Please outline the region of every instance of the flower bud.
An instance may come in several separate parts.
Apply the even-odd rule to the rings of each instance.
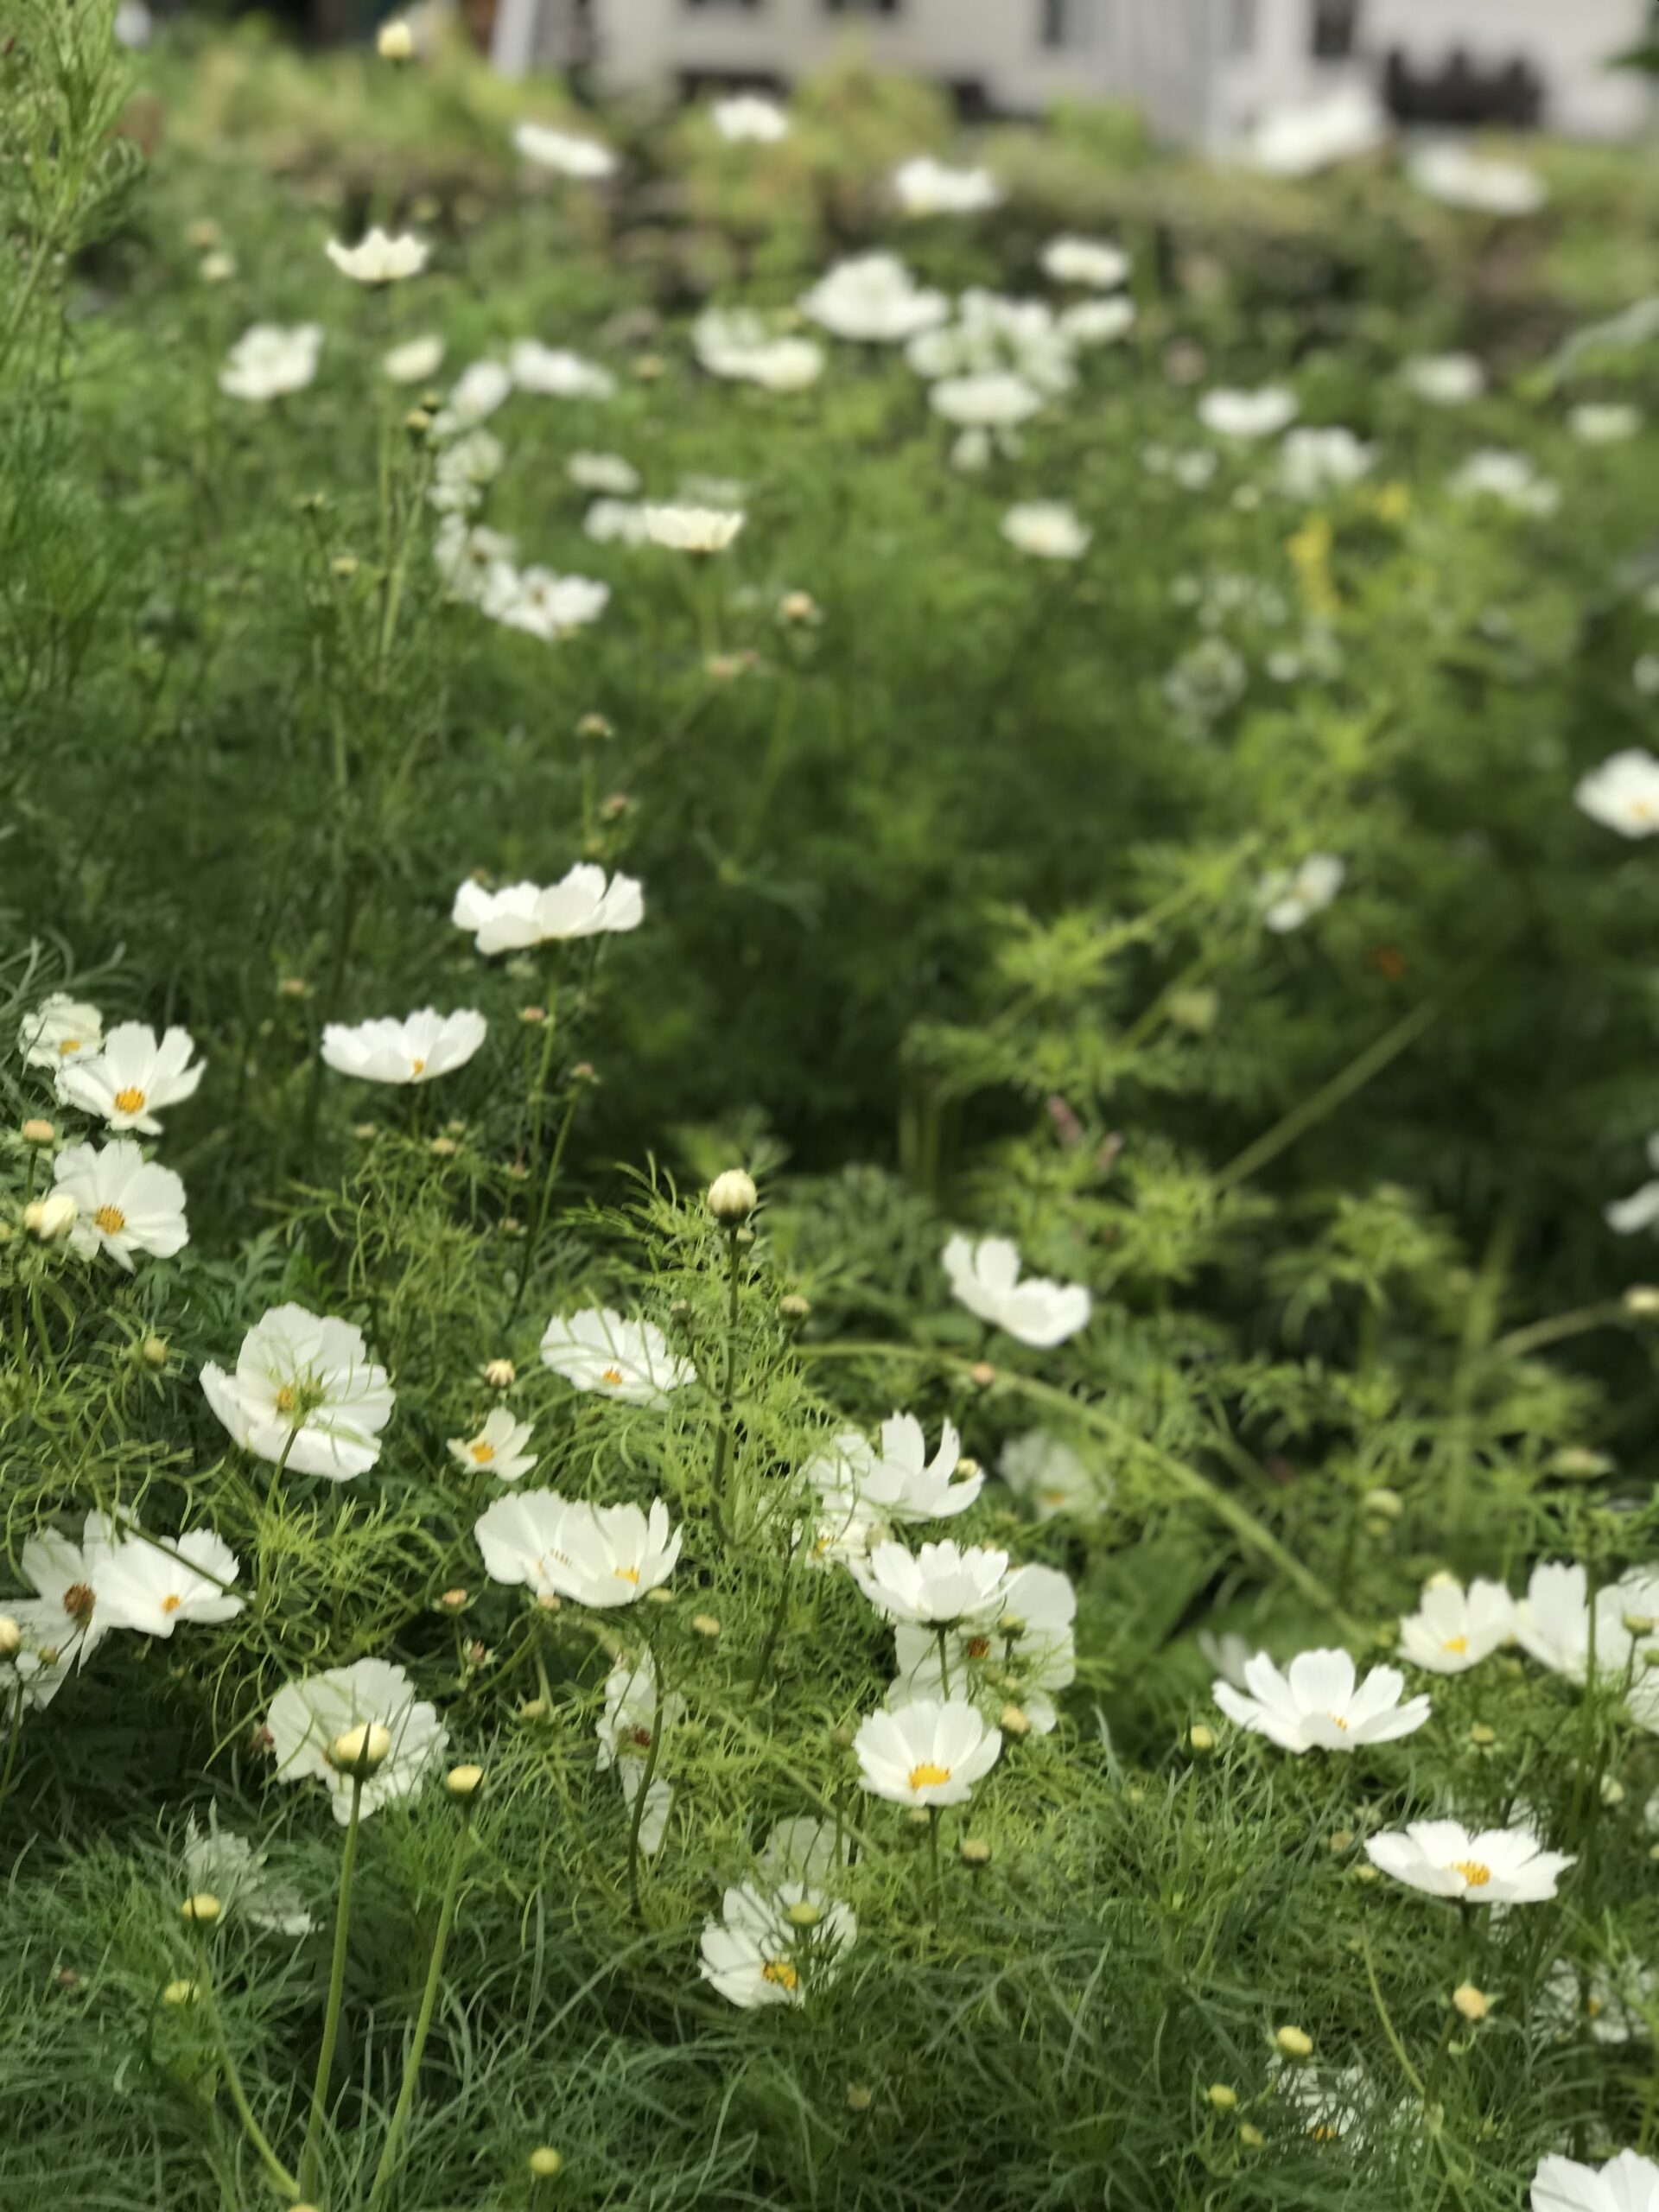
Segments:
[[[1205,1724],[1196,1724],[1188,1731],[1186,1740],[1188,1749],[1196,1754],[1206,1754],[1216,1749],[1217,1738],[1214,1732]]]
[[[963,1866],[975,1870],[982,1868],[989,1864],[992,1857],[992,1847],[985,1840],[969,1837],[963,1840],[960,1846],[959,1854]]]
[[[1250,2149],[1261,2149],[1265,2142],[1265,2138],[1261,2129],[1252,2124],[1246,2123],[1240,2126],[1238,2138],[1242,2146]]]
[[[563,2170],[563,2161],[561,2152],[550,2146],[543,2145],[536,2148],[530,2154],[528,2161],[529,2170],[533,2178],[544,2179],[556,2177]]]
[[[1626,1312],[1635,1318],[1654,1318],[1659,1315],[1659,1287],[1638,1285],[1628,1287],[1624,1294],[1623,1302]]]
[[[404,429],[413,438],[423,438],[433,428],[434,417],[429,410],[419,407],[408,410],[404,418]]]
[[[977,1361],[969,1369],[969,1378],[976,1386],[982,1389],[988,1388],[996,1379],[996,1370],[989,1362]]]
[[[1274,2046],[1282,2056],[1295,2059],[1306,2059],[1312,2055],[1313,2045],[1312,2037],[1300,2026],[1287,2024],[1278,2029],[1273,2037]]]
[[[78,1212],[76,1202],[67,1192],[55,1192],[43,1199],[33,1201],[24,1208],[23,1226],[42,1243],[59,1241],[67,1234],[75,1223]]]
[[[211,1892],[201,1891],[184,1899],[179,1908],[181,1919],[191,1924],[205,1927],[215,1925],[223,1915],[223,1906],[220,1899]]]
[[[453,1615],[464,1611],[469,1602],[469,1594],[465,1588],[457,1586],[443,1591],[438,1600],[438,1609],[446,1613]]]
[[[1390,1488],[1382,1487],[1365,1493],[1361,1501],[1364,1512],[1372,1518],[1388,1520],[1397,1519],[1402,1512],[1404,1502],[1400,1494]]]
[[[382,59],[396,63],[406,62],[412,58],[414,52],[413,36],[409,23],[395,17],[383,23],[377,35],[377,50]]]
[[[368,1778],[385,1763],[392,1748],[391,1732],[381,1723],[364,1722],[340,1734],[328,1746],[326,1754],[328,1763],[338,1771],[356,1777]]]
[[[1471,1724],[1469,1732],[1469,1738],[1471,1744],[1482,1748],[1488,1748],[1495,1745],[1497,1741],[1497,1732],[1487,1724],[1478,1722]]]
[[[54,1142],[57,1135],[54,1125],[49,1121],[42,1118],[32,1117],[22,1123],[20,1134],[25,1141],[36,1146],[48,1146]]]
[[[198,1993],[196,1982],[185,1977],[168,1980],[162,1991],[162,2002],[170,2006],[182,2007],[193,2005]]]
[[[1237,2092],[1227,2084],[1216,2083],[1210,2086],[1205,2094],[1208,2101],[1217,2111],[1230,2111],[1236,2108],[1238,2102]]]
[[[483,1378],[491,1388],[499,1390],[505,1390],[512,1385],[516,1378],[516,1370],[512,1362],[505,1358],[493,1358],[486,1363],[483,1370]]]
[[[785,1294],[779,1300],[779,1310],[781,1319],[792,1323],[804,1320],[810,1316],[811,1310],[810,1301],[798,1293]]]
[[[452,1136],[442,1135],[431,1138],[428,1149],[434,1159],[448,1159],[456,1156],[460,1148],[457,1141]]]
[[[602,741],[611,739],[614,734],[614,728],[607,716],[596,712],[588,712],[581,717],[576,726],[576,735],[587,741]]]
[[[1016,1738],[1022,1738],[1030,1732],[1031,1722],[1024,1710],[1015,1703],[1010,1702],[1004,1706],[998,1716],[998,1725],[1004,1734]]]
[[[717,1638],[721,1634],[721,1624],[716,1617],[707,1613],[699,1613],[692,1617],[691,1626],[696,1633],[710,1640]]]
[[[469,1803],[481,1789],[485,1778],[483,1768],[475,1764],[462,1764],[451,1769],[446,1776],[444,1786],[448,1796],[457,1802]]]
[[[852,2112],[861,2113],[868,2110],[873,2101],[874,2093],[868,2087],[861,2084],[849,2085],[846,2094],[847,2107]]]
[[[787,1907],[785,1917],[791,1927],[802,1930],[809,1930],[817,1925],[823,1917],[821,1909],[809,1899],[804,1898]]]
[[[751,1177],[742,1169],[731,1169],[719,1175],[710,1185],[706,1197],[709,1208],[718,1225],[731,1230],[743,1225],[753,1212],[759,1198],[756,1186]]]
[[[22,1646],[22,1633],[19,1624],[16,1619],[8,1615],[0,1615],[0,1660],[10,1660],[16,1657]]]
[[[777,611],[779,620],[785,624],[797,626],[814,623],[820,618],[817,605],[810,594],[804,590],[796,589],[785,593],[779,601]]]
[[[331,563],[332,573],[341,581],[348,581],[355,575],[360,563],[356,556],[344,555],[335,557]]]
[[[170,1355],[170,1348],[166,1339],[152,1335],[145,1338],[139,1347],[141,1358],[147,1366],[159,1371],[167,1366]]]
[[[1490,2009],[1490,2001],[1484,1993],[1471,1983],[1463,1982],[1453,1991],[1452,2001],[1454,2009],[1465,2020],[1475,2024],[1484,2019]]]

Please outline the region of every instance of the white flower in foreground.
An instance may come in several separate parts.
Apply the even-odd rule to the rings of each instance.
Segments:
[[[890,253],[876,252],[837,262],[798,302],[804,313],[837,336],[855,342],[886,344],[903,343],[917,334],[946,321],[950,311],[949,299],[940,291],[919,289],[905,264]]]
[[[355,246],[347,248],[336,240],[329,240],[326,248],[330,260],[341,273],[365,285],[382,286],[415,276],[425,269],[429,250],[425,242],[409,233],[394,238],[377,226]]]
[[[1402,378],[1414,395],[1427,404],[1447,408],[1465,405],[1481,397],[1488,386],[1484,366],[1476,356],[1465,353],[1451,353],[1440,355],[1420,357],[1406,361],[1402,366]]]
[[[402,385],[423,384],[434,377],[441,368],[446,352],[445,340],[433,334],[416,337],[388,350],[381,359],[381,370],[390,381]]]
[[[949,1539],[924,1544],[915,1554],[894,1541],[874,1545],[867,1561],[851,1560],[851,1572],[870,1603],[892,1620],[936,1628],[993,1618],[1004,1609],[1009,1564],[1007,1553],[988,1547],[963,1547]]]
[[[785,1883],[769,1896],[748,1883],[725,1891],[721,1917],[706,1922],[700,1941],[701,1974],[721,1995],[744,2010],[774,2005],[802,2005],[812,1988],[827,1983],[839,1970],[845,1953],[856,1940],[857,1923],[852,1909],[798,1883]]]
[[[1432,1707],[1427,1695],[1402,1700],[1404,1676],[1393,1667],[1374,1668],[1357,1687],[1353,1660],[1345,1650],[1325,1649],[1300,1653],[1282,1673],[1263,1652],[1253,1656],[1243,1669],[1249,1695],[1221,1679],[1211,1684],[1215,1702],[1236,1723],[1299,1757],[1314,1748],[1350,1753],[1364,1745],[1393,1740],[1414,1732],[1427,1722]]]
[[[1515,1624],[1515,1603],[1503,1584],[1477,1579],[1466,1590],[1452,1578],[1427,1584],[1416,1612],[1402,1619],[1400,1635],[1401,1656],[1423,1670],[1447,1675],[1466,1672],[1513,1638]]]
[[[200,1827],[193,1813],[188,1819],[182,1856],[186,1894],[207,1892],[217,1897],[228,1910],[257,1928],[296,1939],[308,1934],[315,1923],[298,1891],[266,1873],[267,1854],[233,1831],[219,1827],[216,1807],[210,1805],[207,1828]]]
[[[1391,130],[1388,117],[1370,86],[1358,83],[1340,87],[1320,98],[1271,111],[1255,125],[1246,143],[1245,155],[1249,164],[1264,173],[1287,178],[1304,178],[1370,152],[1386,142]]]
[[[454,438],[478,427],[498,411],[512,393],[513,379],[506,367],[494,360],[485,359],[470,364],[455,382],[444,405],[433,422],[433,435],[442,439]],[[495,446],[496,459],[487,475],[498,474],[502,456],[500,447]],[[450,456],[441,457],[441,469]]]
[[[390,1419],[396,1401],[385,1370],[371,1360],[361,1330],[343,1319],[316,1316],[296,1303],[270,1309],[244,1338],[233,1376],[210,1362],[201,1369],[201,1386],[215,1414],[239,1446],[268,1461],[340,1482],[359,1476],[377,1464],[382,1447],[380,1433]]]
[[[598,620],[609,602],[610,587],[603,582],[579,576],[563,576],[539,566],[517,570],[501,563],[490,571],[476,604],[486,617],[550,643],[563,641]]]
[[[170,1027],[158,1042],[154,1030],[143,1023],[127,1022],[110,1030],[96,1056],[79,1058],[60,1070],[55,1085],[60,1099],[105,1120],[112,1129],[159,1135],[162,1124],[155,1117],[157,1110],[193,1096],[205,1071],[203,1064],[189,1065],[194,1046],[189,1032],[181,1027]]]
[[[624,1402],[661,1408],[668,1402],[668,1394],[697,1380],[694,1363],[671,1351],[661,1331],[652,1322],[627,1319],[614,1309],[588,1309],[551,1319],[540,1343],[543,1363],[580,1389],[597,1391]]]
[[[1295,393],[1283,387],[1268,386],[1252,391],[1217,388],[1203,395],[1197,410],[1200,422],[1215,435],[1243,442],[1252,442],[1275,435],[1294,422],[1300,409]]]
[[[617,156],[598,141],[550,126],[525,121],[514,127],[512,142],[518,153],[535,165],[580,181],[600,181],[613,175],[618,166]]]
[[[1290,498],[1311,502],[1362,480],[1374,467],[1377,451],[1344,427],[1325,428],[1297,427],[1287,433],[1280,449],[1278,472],[1280,488]]]
[[[921,1699],[893,1711],[880,1709],[865,1717],[854,1740],[863,1789],[890,1802],[931,1807],[965,1802],[971,1797],[974,1785],[995,1765],[1003,1743],[1001,1731],[988,1726],[976,1707],[964,1698]]]
[[[506,1407],[498,1406],[490,1412],[480,1431],[470,1439],[450,1438],[447,1446],[452,1457],[467,1470],[486,1471],[499,1480],[515,1482],[537,1464],[537,1454],[524,1450],[533,1433],[534,1423],[517,1421]]]
[[[1444,205],[1465,211],[1503,216],[1526,216],[1543,207],[1548,197],[1546,186],[1535,172],[1519,162],[1477,154],[1464,143],[1449,143],[1424,148],[1411,160],[1408,174],[1419,189]]]
[[[942,378],[930,387],[929,405],[946,420],[963,427],[1007,430],[1026,422],[1041,410],[1044,396],[1022,377],[1011,371],[995,371]]]
[[[509,358],[513,383],[523,391],[542,397],[603,401],[613,397],[618,386],[612,372],[568,349],[550,347],[534,340],[523,340],[512,346]]]
[[[1105,291],[1114,290],[1126,283],[1132,269],[1131,257],[1120,247],[1108,241],[1065,235],[1051,240],[1043,249],[1040,257],[1042,270],[1057,283],[1074,284]]]
[[[492,893],[470,879],[459,887],[452,908],[452,922],[474,936],[476,949],[486,956],[599,934],[631,931],[640,925],[644,912],[641,887],[636,880],[620,874],[607,881],[603,868],[592,863],[578,863],[556,884],[544,888],[526,881]]]
[[[995,177],[985,168],[954,168],[926,156],[918,156],[903,163],[892,178],[893,189],[902,213],[918,217],[948,213],[973,213],[1000,206],[1003,194]]]
[[[977,1471],[959,1482],[952,1479],[960,1459],[960,1436],[951,1422],[944,1421],[938,1450],[929,1461],[922,1425],[912,1415],[896,1412],[881,1424],[879,1446],[873,1446],[859,1431],[845,1431],[837,1435],[832,1453],[810,1461],[804,1472],[821,1494],[826,1522],[859,1503],[870,1508],[875,1516],[905,1523],[957,1516],[976,1501],[985,1478]]]
[[[1519,1827],[1471,1833],[1459,1823],[1450,1820],[1409,1822],[1404,1831],[1386,1833],[1366,1840],[1367,1856],[1380,1870],[1408,1886],[1432,1896],[1488,1905],[1542,1901],[1554,1897],[1558,1877],[1575,1862],[1572,1856],[1548,1852],[1529,1828]]]
[[[495,1501],[474,1525],[474,1535],[492,1580],[509,1585],[520,1584],[587,1606],[607,1609],[632,1603],[666,1580],[678,1559],[683,1533],[671,1528],[666,1506],[660,1498],[652,1502],[649,1513],[634,1504],[605,1506],[568,1501],[554,1491],[518,1492]]]
[[[1017,550],[1033,557],[1053,560],[1074,560],[1082,557],[1091,540],[1092,531],[1078,519],[1073,509],[1063,503],[1042,501],[1017,504],[1007,511],[1001,524],[1001,534]]]
[[[54,1686],[91,1656],[111,1625],[98,1604],[97,1586],[105,1561],[119,1537],[113,1525],[98,1512],[86,1515],[80,1544],[53,1529],[25,1539],[19,1560],[23,1579],[36,1593],[36,1600],[19,1605],[8,1601],[6,1610],[19,1621],[29,1646],[46,1664]]]
[[[1649,1180],[1629,1197],[1609,1204],[1604,1210],[1604,1217],[1609,1228],[1618,1234],[1633,1234],[1659,1224],[1659,1180]],[[1659,1132],[1648,1138],[1647,1154],[1650,1166],[1659,1170]]]
[[[1638,436],[1644,421],[1640,409],[1630,404],[1582,404],[1571,409],[1567,419],[1569,431],[1581,443],[1594,447],[1622,443]]]
[[[997,1472],[1019,1499],[1030,1506],[1039,1521],[1072,1510],[1085,1510],[1102,1501],[1106,1486],[1063,1440],[1046,1430],[1035,1429],[1007,1440],[997,1461]]]
[[[349,1821],[354,1779],[329,1764],[327,1750],[345,1732],[363,1726],[384,1726],[392,1739],[389,1754],[361,1786],[361,1812],[365,1818],[387,1803],[414,1794],[444,1760],[449,1738],[432,1704],[416,1700],[414,1685],[401,1665],[370,1657],[288,1684],[276,1693],[267,1718],[278,1778],[288,1782],[315,1778],[329,1789],[335,1821],[343,1827]]]
[[[1630,839],[1643,838],[1659,832],[1659,760],[1644,749],[1633,747],[1614,753],[1580,779],[1574,790],[1575,804],[1592,819]]]
[[[55,1070],[96,1055],[103,1046],[102,1017],[98,1007],[60,993],[49,995],[38,1008],[24,1017],[19,1030],[19,1047],[28,1065]]]
[[[430,1082],[466,1065],[481,1047],[488,1028],[484,1015],[468,1008],[442,1016],[429,1006],[401,1020],[392,1018],[372,1019],[354,1026],[328,1024],[322,1032],[321,1057],[336,1071],[366,1081],[401,1085]]]
[[[626,1656],[615,1663],[607,1681],[605,1707],[598,1724],[597,1769],[617,1771],[625,1803],[632,1813],[645,1782],[645,1769],[658,1728],[670,1731],[684,1715],[685,1700],[673,1693],[664,1701],[659,1721],[658,1684],[653,1658],[647,1649],[635,1665]],[[672,1788],[661,1775],[654,1775],[648,1788],[639,1827],[639,1847],[647,1857],[656,1855],[664,1839],[672,1802]]]
[[[144,1159],[138,1144],[123,1138],[98,1148],[86,1144],[64,1149],[55,1159],[54,1191],[73,1201],[77,1217],[69,1235],[74,1250],[89,1256],[102,1251],[124,1270],[131,1272],[134,1255],[142,1252],[165,1258],[175,1255],[188,1241],[183,1183],[175,1172]]]
[[[747,517],[741,512],[698,507],[647,505],[644,510],[645,535],[652,543],[664,548],[705,556],[728,549],[743,529]]]
[[[237,1580],[240,1566],[228,1546],[211,1530],[198,1530],[180,1535],[164,1547],[137,1532],[128,1534],[105,1553],[95,1571],[97,1611],[105,1628],[126,1628],[167,1639],[177,1624],[188,1622],[215,1624],[232,1619],[244,1609],[244,1600],[224,1587]]]
[[[1114,344],[1127,336],[1136,322],[1138,311],[1134,302],[1127,295],[1077,302],[1063,309],[1057,320],[1057,332],[1062,341],[1077,349]]]
[[[902,1622],[894,1628],[898,1676],[888,1693],[887,1705],[894,1710],[922,1699],[965,1696],[988,1713],[1000,1715],[1012,1700],[1036,1733],[1049,1734],[1058,1723],[1052,1694],[1074,1681],[1076,1592],[1065,1575],[1050,1567],[1033,1565],[1014,1569],[1007,1580],[1002,1611],[995,1619],[946,1631],[943,1659],[937,1631]]]
[[[1558,509],[1560,496],[1558,486],[1541,475],[1534,461],[1528,454],[1500,448],[1483,448],[1469,457],[1450,480],[1448,488],[1454,498],[1491,500],[1517,512],[1547,518]]]
[[[1529,2202],[1531,2212],[1659,2212],[1659,2164],[1631,2150],[1625,2150],[1598,2168],[1555,2154],[1546,2155],[1541,2161],[1533,2181]]]
[[[321,326],[308,323],[289,327],[256,323],[232,346],[218,378],[219,388],[228,396],[258,403],[300,391],[310,385],[316,375],[324,334]]]
[[[1582,1686],[1588,1679],[1592,1663],[1598,1677],[1617,1680],[1626,1674],[1650,1632],[1647,1624],[1659,1615],[1659,1580],[1652,1568],[1635,1568],[1598,1591],[1592,1605],[1586,1570],[1581,1563],[1543,1562],[1532,1569],[1525,1597],[1515,1605],[1515,1639],[1541,1664]],[[1644,1675],[1636,1684],[1633,1699],[1649,1686]],[[1638,1711],[1641,1726],[1651,1725]]]
[[[568,455],[564,470],[569,481],[582,490],[628,499],[639,489],[641,480],[638,470],[624,458],[613,454],[578,451]]]
[[[1034,1276],[1020,1281],[1021,1257],[1011,1240],[991,1236],[975,1243],[959,1234],[951,1237],[944,1249],[941,1260],[956,1300],[974,1314],[1033,1348],[1052,1349],[1084,1328],[1091,1317],[1092,1301],[1087,1287]]]
[[[1294,931],[1334,901],[1345,877],[1345,863],[1338,856],[1318,854],[1309,856],[1291,871],[1272,871],[1261,877],[1256,887],[1255,899],[1267,929],[1280,935]]]
[[[786,111],[775,102],[756,94],[738,94],[714,102],[709,112],[718,136],[730,143],[777,144],[790,135],[791,125]]]

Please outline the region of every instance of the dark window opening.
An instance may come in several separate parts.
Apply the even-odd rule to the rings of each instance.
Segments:
[[[1356,51],[1359,32],[1360,0],[1313,0],[1310,44],[1314,59],[1336,61],[1350,58]]]

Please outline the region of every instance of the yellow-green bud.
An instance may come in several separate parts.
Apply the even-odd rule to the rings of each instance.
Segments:
[[[1205,2093],[1208,2102],[1217,2111],[1230,2111],[1236,2107],[1238,2098],[1236,2091],[1228,2085],[1221,2083],[1213,2083]]]
[[[868,2110],[873,2101],[874,2094],[871,2088],[862,2084],[855,2084],[849,2087],[846,2094],[846,2101],[849,2109],[855,2113],[861,2113]]]
[[[25,1141],[36,1146],[48,1146],[54,1142],[57,1134],[54,1126],[49,1120],[32,1116],[22,1124],[20,1134]]]
[[[395,18],[382,23],[377,35],[377,49],[382,59],[397,63],[407,62],[414,54],[414,41],[410,28],[405,21]]]
[[[193,1980],[180,1978],[168,1981],[162,1993],[162,2001],[169,2006],[183,2007],[194,2004],[197,1995],[197,1985]]]
[[[1187,1735],[1187,1747],[1196,1754],[1207,1754],[1215,1749],[1217,1742],[1216,1735],[1211,1728],[1202,1724],[1197,1724],[1190,1729]]]
[[[1472,1983],[1464,1982],[1454,1990],[1452,1999],[1452,2006],[1463,2018],[1473,2024],[1484,2019],[1490,2009],[1490,2001],[1484,1993]]]
[[[456,1766],[449,1770],[445,1778],[445,1789],[451,1798],[460,1802],[469,1802],[483,1787],[485,1777],[483,1769],[480,1765],[467,1764]]]
[[[8,1615],[0,1615],[0,1660],[10,1660],[16,1656],[22,1646],[22,1632],[17,1620]]]
[[[960,1847],[960,1855],[963,1864],[973,1869],[982,1868],[989,1864],[992,1855],[991,1845],[982,1839],[968,1838],[963,1840]]]
[[[720,1174],[708,1188],[707,1203],[710,1212],[721,1229],[734,1230],[747,1222],[758,1204],[758,1192],[753,1179],[742,1169],[730,1169]]]
[[[382,1724],[365,1721],[340,1733],[329,1745],[325,1757],[335,1770],[357,1777],[371,1777],[389,1758],[393,1745],[391,1732]]]
[[[1300,2060],[1310,2057],[1313,2049],[1313,2038],[1300,2026],[1287,2024],[1275,2031],[1273,2040],[1275,2047],[1284,2056]]]
[[[553,2178],[562,2171],[564,2164],[561,2152],[550,2146],[543,2145],[536,2148],[530,2154],[528,2161],[529,2171],[533,2177],[539,2179]]]
[[[785,1917],[791,1927],[803,1930],[809,1930],[817,1925],[823,1917],[821,1909],[809,1899],[804,1898],[787,1907]]]
[[[186,1922],[198,1926],[209,1927],[216,1924],[222,1916],[223,1907],[220,1899],[211,1892],[201,1891],[186,1898],[180,1906],[181,1916]]]

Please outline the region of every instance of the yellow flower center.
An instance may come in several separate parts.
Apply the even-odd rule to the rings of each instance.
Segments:
[[[170,1593],[162,1599],[160,1609],[164,1615],[170,1615],[178,1610],[183,1601],[179,1594]]]
[[[615,1577],[637,1586],[640,1580],[640,1571],[637,1567],[624,1566],[616,1567],[613,1571]]]
[[[60,1041],[58,1048],[60,1057],[66,1057],[81,1049],[82,1040],[78,1038],[66,1038]]]
[[[777,1985],[791,1993],[798,1986],[799,1977],[796,1967],[787,1960],[767,1961],[761,1968],[762,1979]]]
[[[134,1086],[128,1086],[115,1093],[113,1103],[122,1114],[137,1114],[143,1109],[146,1101],[146,1094],[143,1089]]]
[[[297,1408],[297,1393],[292,1386],[283,1385],[277,1389],[274,1402],[276,1408],[280,1414],[293,1414]]]
[[[1325,2143],[1339,2140],[1341,2132],[1337,2126],[1328,2122],[1322,2122],[1311,2125],[1306,2131],[1311,2139],[1318,2142]]]
[[[1341,1732],[1347,1732],[1351,1724],[1346,1718],[1332,1711],[1327,1715],[1333,1726]]]
[[[925,1787],[943,1785],[950,1781],[951,1770],[947,1767],[925,1761],[912,1767],[908,1774],[908,1786],[915,1792]]]
[[[481,1437],[470,1443],[467,1448],[476,1464],[483,1465],[493,1460],[496,1455],[494,1446]]]
[[[107,1203],[97,1210],[92,1217],[95,1226],[107,1236],[119,1235],[126,1227],[126,1218],[120,1208]]]
[[[1444,1653],[1466,1654],[1469,1649],[1469,1640],[1466,1635],[1459,1635],[1444,1640],[1440,1648]]]
[[[426,1061],[424,1058],[414,1058],[411,1061],[411,1075],[416,1077],[422,1075],[426,1066]]]
[[[1451,1862],[1450,1870],[1459,1872],[1470,1888],[1482,1888],[1488,1885],[1493,1877],[1491,1866],[1480,1862],[1468,1859]]]
[[[621,1370],[613,1365],[603,1370],[601,1379],[603,1383],[613,1388],[621,1386],[624,1379]]]

